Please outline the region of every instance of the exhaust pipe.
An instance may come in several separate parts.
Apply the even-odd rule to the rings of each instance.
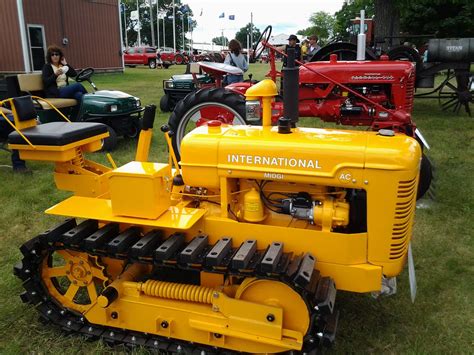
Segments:
[[[295,66],[295,48],[287,48],[287,67],[282,68],[283,78],[283,88],[284,110],[283,118],[279,119],[285,119],[290,121],[292,127],[296,127],[296,123],[298,122],[299,114],[298,104],[299,98],[298,92],[299,80],[299,67]]]
[[[360,15],[360,31],[357,38],[357,61],[364,61],[365,59],[366,45],[365,22],[365,10],[361,10]]]

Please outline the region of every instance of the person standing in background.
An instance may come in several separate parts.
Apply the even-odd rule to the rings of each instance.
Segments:
[[[307,61],[310,61],[314,54],[320,50],[322,48],[317,44],[318,40],[318,38],[316,35],[312,35],[310,36],[309,37],[309,47],[307,53]]]
[[[224,61],[224,65],[225,64],[231,65],[240,68],[245,73],[248,69],[248,63],[245,56],[240,52],[242,51],[240,42],[236,39],[232,39],[229,43],[229,48],[230,52],[227,55]],[[225,80],[225,85],[243,81],[243,75],[237,75],[227,74]]]

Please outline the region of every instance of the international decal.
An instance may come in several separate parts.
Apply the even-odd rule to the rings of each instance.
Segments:
[[[231,163],[264,166],[273,166],[287,168],[298,168],[317,169],[321,169],[321,166],[319,164],[319,160],[309,159],[293,158],[283,157],[261,156],[257,155],[235,154],[227,154],[227,162]]]

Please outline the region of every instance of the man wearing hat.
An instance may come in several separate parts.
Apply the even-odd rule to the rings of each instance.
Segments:
[[[290,48],[295,48],[295,60],[297,60],[301,61],[301,48],[298,43],[300,42],[296,35],[292,34],[287,40],[289,41],[288,45],[285,46],[284,52],[287,53],[289,47]],[[283,67],[286,67],[287,63],[287,58],[288,57],[284,56],[283,61]],[[298,66],[297,62],[296,65]]]

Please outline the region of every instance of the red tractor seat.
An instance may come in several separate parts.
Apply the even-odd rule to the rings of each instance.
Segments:
[[[62,146],[102,134],[109,132],[106,125],[99,123],[77,122],[70,123],[68,122],[52,122],[28,128],[21,131],[26,138],[34,145],[58,146]],[[9,134],[8,139],[8,144],[27,144],[18,132],[15,131]]]

